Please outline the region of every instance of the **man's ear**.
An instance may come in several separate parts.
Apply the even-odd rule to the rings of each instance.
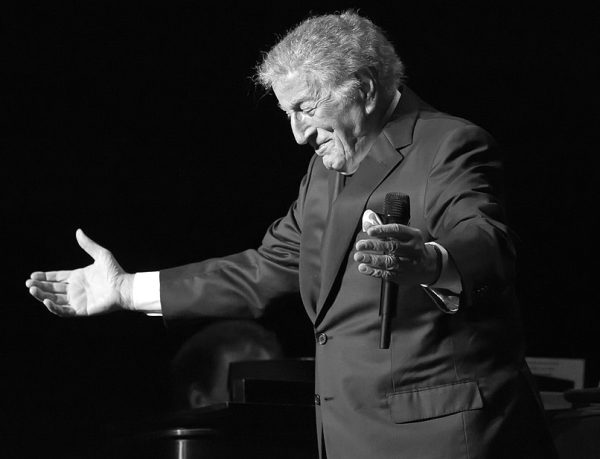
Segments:
[[[198,384],[194,382],[194,383],[190,384],[188,391],[188,406],[191,408],[198,408],[209,404],[208,398],[205,394],[200,388]]]
[[[366,68],[357,71],[357,77],[360,83],[360,87],[359,89],[364,99],[365,105],[365,110],[367,114],[372,113],[376,105],[377,87],[376,69]]]

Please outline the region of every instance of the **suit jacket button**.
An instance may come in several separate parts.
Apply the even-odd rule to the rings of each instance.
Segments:
[[[314,397],[314,404],[316,405],[320,405],[320,396],[319,394],[315,394]]]
[[[328,336],[324,333],[320,333],[317,337],[317,341],[320,345],[324,345],[327,341],[328,340]]]

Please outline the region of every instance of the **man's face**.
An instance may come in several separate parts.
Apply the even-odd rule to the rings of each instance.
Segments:
[[[280,108],[285,111],[288,116],[295,139],[298,144],[309,144],[322,159],[324,166],[328,169],[350,174],[355,172],[361,160],[366,156],[367,152],[363,147],[368,133],[364,99],[360,94],[352,100],[344,100],[334,95],[320,94],[313,88],[309,87],[303,75],[294,73],[277,81],[272,87],[278,100]]]

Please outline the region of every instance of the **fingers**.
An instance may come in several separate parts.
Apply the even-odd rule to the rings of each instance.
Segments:
[[[399,259],[419,259],[421,256],[420,247],[417,241],[412,239],[408,241],[399,241],[394,239],[388,240],[370,239],[358,240],[355,246],[357,251],[355,254],[355,261],[363,261],[357,256],[367,255],[372,252],[387,254],[392,254]]]
[[[369,236],[383,239],[388,238],[394,238],[402,241],[407,240],[414,238],[418,231],[414,228],[405,225],[397,224],[387,224],[385,225],[376,225],[369,227],[366,231]]]
[[[31,279],[38,280],[47,280],[47,274],[44,272],[33,272],[30,276]]]
[[[48,272],[34,272],[30,275],[30,279],[25,282],[28,286],[40,283],[68,282],[68,279],[72,271],[50,271]]]
[[[30,276],[30,280],[40,281],[59,282],[63,282],[67,281],[70,276],[72,272],[71,270],[65,270],[63,271],[34,272]]]
[[[43,301],[44,306],[52,313],[59,316],[64,317],[68,317],[75,316],[76,314],[75,310],[67,306],[63,306],[55,303],[48,299]]]
[[[357,241],[356,246],[357,252],[352,256],[359,264],[358,269],[360,273],[373,277],[391,280],[403,276],[415,268],[419,254],[417,241],[418,231],[402,225],[391,224],[393,225],[382,225],[373,229],[369,228],[367,232],[370,236],[375,236],[385,234],[385,239],[365,239]],[[399,240],[395,236],[399,234],[405,240]]]
[[[391,253],[397,251],[400,247],[399,241],[395,240],[364,239],[358,241],[355,247],[357,251],[371,251],[387,253]]]
[[[391,272],[386,270],[374,268],[361,262],[358,267],[359,272],[366,275],[376,278],[391,279],[393,276]]]
[[[68,297],[66,293],[52,293],[54,292],[44,290],[36,286],[32,286],[29,290],[30,294],[39,301],[44,302],[44,305],[46,300],[50,301],[54,304],[62,306],[68,305]]]
[[[399,268],[399,261],[406,261],[406,259],[386,254],[381,255],[361,252],[356,252],[354,255],[354,260],[361,263],[370,268],[376,269],[389,270],[393,270]],[[360,265],[359,268],[360,271]]]
[[[49,282],[41,279],[55,279],[58,277],[63,277],[65,272],[52,272],[48,273],[36,272],[31,275],[32,278],[26,281],[26,285],[29,289],[29,292],[34,298],[43,303],[46,308],[52,313],[62,317],[70,317],[76,315],[76,311],[69,303],[67,292],[68,284],[63,282]]]
[[[77,229],[76,234],[76,238],[78,243],[83,250],[87,253],[95,260],[96,260],[102,251],[106,250],[87,236],[85,234],[81,229]]]
[[[30,288],[33,287],[37,287],[42,290],[47,292],[56,293],[67,293],[67,288],[68,284],[64,282],[46,282],[38,280],[33,280],[31,279],[26,281],[26,286]]]

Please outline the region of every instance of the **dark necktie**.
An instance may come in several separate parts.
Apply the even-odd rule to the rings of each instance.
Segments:
[[[332,199],[332,203],[336,199],[341,192],[345,185],[346,184],[347,176],[342,174],[338,172],[336,174],[333,192]]]

